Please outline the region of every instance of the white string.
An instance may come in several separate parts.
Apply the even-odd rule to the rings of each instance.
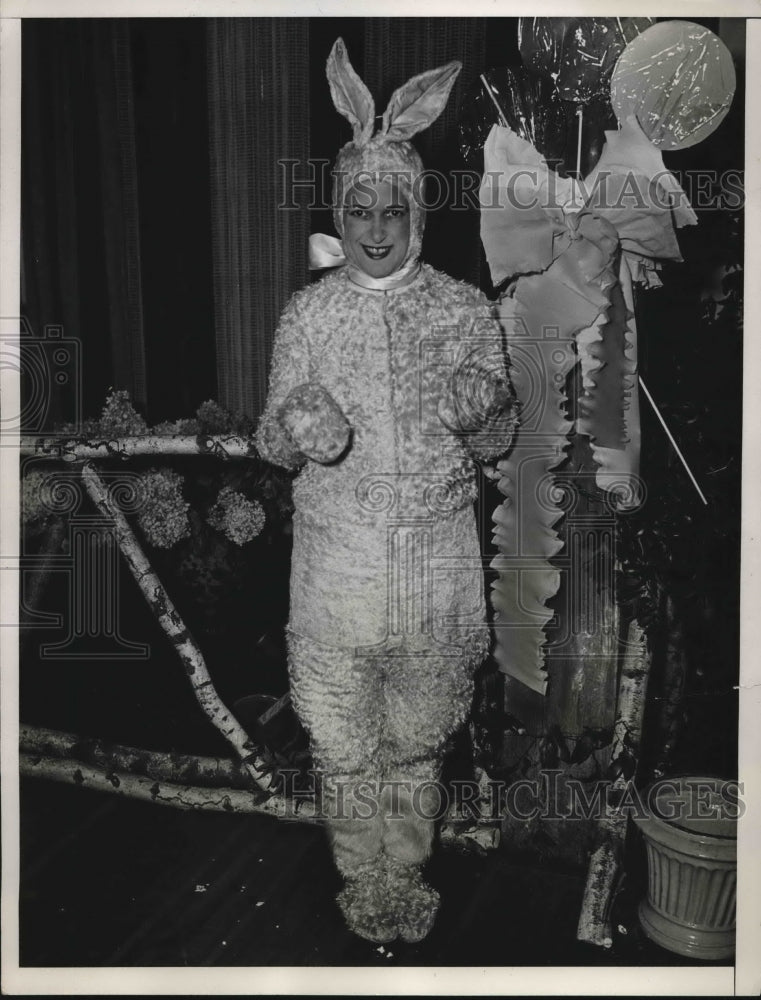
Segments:
[[[687,463],[682,453],[657,406],[643,380],[640,378],[639,383],[645,395],[652,407],[691,480],[704,504],[708,506],[708,502]]]
[[[486,92],[491,99],[498,113],[501,125],[506,128],[509,127],[504,115],[486,80],[485,75],[481,73],[480,78]]]
[[[577,109],[578,125],[577,155],[576,172],[577,179],[581,179],[581,164],[582,142],[583,114],[583,104]]]

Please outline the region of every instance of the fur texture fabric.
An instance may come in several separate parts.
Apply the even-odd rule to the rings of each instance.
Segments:
[[[343,268],[296,294],[285,311],[276,337],[268,401],[258,432],[258,445],[264,457],[299,472],[294,484],[294,533],[288,637],[290,682],[294,706],[310,736],[315,763],[323,775],[328,815],[340,789],[344,812],[328,822],[336,863],[346,876],[383,855],[420,866],[431,853],[435,810],[424,804],[438,778],[445,740],[464,722],[471,704],[474,671],[488,651],[482,563],[473,505],[476,496],[474,459],[498,456],[509,447],[516,419],[510,404],[497,411],[481,391],[485,382],[508,386],[500,329],[483,294],[423,264],[413,283],[383,293],[355,285]],[[340,460],[326,465],[307,460],[282,423],[283,407],[293,390],[306,384],[322,387],[351,427],[351,445]],[[357,811],[347,807],[369,798],[370,806]]]
[[[432,928],[439,909],[440,901],[439,893],[425,881],[418,865],[402,863],[392,857],[385,860],[386,889],[387,897],[391,902],[391,910],[399,937],[407,943],[417,943],[425,938]]]
[[[461,66],[457,61],[416,76],[393,93],[376,136],[373,98],[352,67],[341,38],[328,56],[327,74],[335,107],[352,125],[354,138],[341,149],[335,166],[333,203],[336,228],[343,236],[346,195],[362,183],[391,181],[410,211],[409,241],[403,258],[391,274],[373,279],[347,251],[347,265],[292,296],[275,337],[268,401],[257,432],[258,451],[268,460],[295,471],[288,660],[293,705],[309,735],[314,761],[322,777],[322,801],[335,861],[347,884],[337,900],[350,929],[370,940],[419,940],[431,929],[439,897],[420,880],[419,869],[431,852],[442,756],[446,739],[463,723],[471,703],[474,671],[488,651],[481,554],[473,505],[476,495],[474,459],[496,457],[508,450],[517,420],[500,327],[482,293],[418,262],[423,232],[422,161],[408,139],[439,117]]]
[[[344,886],[337,898],[337,903],[350,930],[359,936],[374,943],[389,943],[398,937],[399,930],[396,909],[392,902],[385,869],[377,864],[367,863],[346,876]]]

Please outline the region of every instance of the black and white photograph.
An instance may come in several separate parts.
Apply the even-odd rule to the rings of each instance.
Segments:
[[[742,5],[694,4],[667,18],[655,6],[578,10],[485,5],[191,4],[5,2],[2,11],[2,287],[1,291],[3,984],[4,993],[404,993],[758,995],[759,837],[757,613],[759,441],[752,324],[758,317],[759,179],[750,137],[761,31]]]

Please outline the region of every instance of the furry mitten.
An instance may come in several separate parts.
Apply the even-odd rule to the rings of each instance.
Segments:
[[[337,460],[346,449],[350,441],[351,429],[341,409],[329,393],[320,385],[305,383],[292,390],[283,403],[278,414],[280,422],[296,446],[309,459],[324,464]]]
[[[476,370],[466,372],[467,377],[455,378],[449,395],[441,400],[438,407],[438,414],[440,419],[448,429],[456,433],[465,433],[478,429],[508,406],[515,399],[510,385],[502,375],[492,372],[483,373]]]
[[[386,880],[392,909],[396,915],[399,937],[407,943],[416,943],[424,939],[431,930],[438,912],[440,899],[438,892],[424,881],[419,866],[400,862],[393,858],[386,857]]]
[[[398,935],[397,919],[389,897],[385,871],[379,859],[374,859],[345,874],[345,885],[337,897],[337,903],[350,930],[359,936],[374,943],[387,943],[393,941]]]

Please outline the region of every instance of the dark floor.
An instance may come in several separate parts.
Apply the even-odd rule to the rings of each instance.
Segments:
[[[576,942],[575,934],[583,888],[583,873],[529,865],[500,850],[485,857],[440,851],[430,864],[429,879],[442,892],[442,910],[432,934],[419,945],[374,946],[347,932],[333,901],[339,885],[320,828],[262,818],[182,812],[37,780],[22,784],[22,831],[20,928],[21,966],[255,966],[260,965],[389,966],[537,966],[588,965],[655,966],[696,964],[662,950],[643,937],[635,920],[640,888],[634,884],[619,894],[614,911],[615,943],[609,951]]]

